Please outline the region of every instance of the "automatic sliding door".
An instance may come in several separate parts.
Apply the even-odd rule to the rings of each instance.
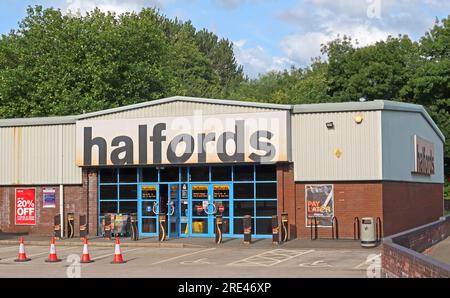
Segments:
[[[168,212],[168,238],[178,237],[180,234],[180,184],[169,184],[169,196],[167,212]]]
[[[158,185],[141,185],[139,191],[140,199],[139,210],[139,231],[142,236],[157,236],[159,231],[158,217],[159,211],[159,205],[157,200],[159,197],[159,192]]]
[[[209,235],[209,218],[208,213],[209,199],[208,184],[195,184],[191,186],[191,221],[190,234],[193,236],[203,236],[207,237],[211,235]]]

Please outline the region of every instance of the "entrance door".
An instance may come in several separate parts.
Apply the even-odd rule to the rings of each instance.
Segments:
[[[158,217],[159,211],[159,205],[158,201],[159,195],[159,190],[158,185],[154,184],[143,184],[139,186],[139,195],[138,218],[138,228],[141,236],[157,236],[159,231]]]
[[[213,204],[214,202],[215,212],[213,220],[214,225],[213,226],[213,236],[216,230],[215,227],[216,223],[215,222],[215,215],[217,214],[222,215],[222,233],[225,237],[232,229],[232,222],[230,219],[230,208],[232,208],[232,202],[230,199],[232,195],[232,189],[230,184],[212,184]]]
[[[168,189],[169,193],[167,205],[168,229],[168,238],[178,237],[180,234],[180,207],[181,199],[180,184],[170,184]]]
[[[215,232],[215,215],[220,212],[224,217],[224,227],[223,232],[225,234],[229,233],[229,221],[230,195],[231,197],[230,188],[231,190],[230,184],[192,184],[190,190],[191,222],[191,226],[189,230],[191,236],[213,237]]]

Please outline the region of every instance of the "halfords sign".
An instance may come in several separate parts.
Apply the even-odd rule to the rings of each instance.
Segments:
[[[287,161],[287,112],[269,112],[261,113],[226,114],[205,116],[199,113],[186,117],[147,118],[111,120],[92,120],[78,121],[76,126],[77,132],[76,162],[77,166],[109,165],[183,164],[212,163],[257,162],[266,162]]]
[[[427,175],[431,175],[435,173],[435,148],[434,144],[414,134],[414,146],[415,160],[415,164],[413,172]]]

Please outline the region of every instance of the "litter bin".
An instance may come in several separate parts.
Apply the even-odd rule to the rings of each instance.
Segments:
[[[361,220],[361,246],[364,247],[374,247],[377,245],[376,226],[374,218],[370,217],[363,217]]]

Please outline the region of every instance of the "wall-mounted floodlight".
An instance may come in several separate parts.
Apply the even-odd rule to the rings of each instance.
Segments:
[[[334,123],[332,122],[327,122],[326,125],[327,128],[330,129],[334,129]]]
[[[363,120],[364,119],[362,114],[361,113],[357,113],[359,114],[354,115],[354,120],[357,124],[361,124]]]

